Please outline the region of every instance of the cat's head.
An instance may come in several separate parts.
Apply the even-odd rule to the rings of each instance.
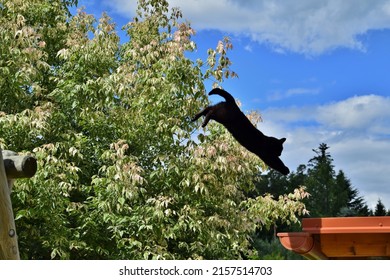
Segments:
[[[286,140],[286,138],[276,139],[275,137],[273,142],[272,140],[271,142],[271,146],[272,152],[278,156],[280,156],[282,154],[283,148],[283,144]]]

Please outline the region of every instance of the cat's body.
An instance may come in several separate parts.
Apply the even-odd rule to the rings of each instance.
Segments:
[[[210,119],[214,120],[224,125],[237,141],[248,150],[257,155],[270,167],[285,175],[289,174],[289,170],[279,158],[283,149],[283,144],[287,138],[278,139],[274,137],[270,137],[265,135],[255,127],[239,108],[234,99],[229,93],[221,89],[216,88],[210,91],[209,95],[217,94],[225,98],[226,102],[221,102],[215,105],[207,107],[196,115],[191,121],[195,121],[202,116],[206,116],[202,126],[202,128],[206,126]]]

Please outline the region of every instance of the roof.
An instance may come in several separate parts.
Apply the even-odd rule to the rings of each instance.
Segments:
[[[364,259],[381,258],[390,259],[390,217],[348,217],[326,218],[305,218],[302,222],[302,232],[292,232],[278,233],[277,235],[285,248],[293,251],[304,256],[309,259]]]

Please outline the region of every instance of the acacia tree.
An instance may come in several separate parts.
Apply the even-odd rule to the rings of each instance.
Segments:
[[[295,214],[306,210],[300,200],[307,195],[302,189],[276,199],[260,196],[249,199],[244,195],[254,188],[254,179],[264,166],[258,158],[239,146],[219,124],[210,124],[206,131],[197,131],[198,124],[189,122],[190,117],[208,103],[203,81],[210,78],[217,84],[236,74],[231,71],[227,51],[232,47],[228,39],[221,40],[215,49],[209,49],[207,61],[192,61],[184,56],[197,48],[191,38],[195,32],[188,24],[181,21],[181,12],[177,9],[169,9],[167,1],[145,0],[139,1],[136,17],[125,27],[129,40],[121,45],[113,21],[105,14],[98,20],[82,11],[73,16],[69,15],[68,7],[78,1],[38,1],[0,0],[0,35],[2,39],[0,62],[0,90],[1,94],[0,115],[0,144],[2,148],[33,153],[38,161],[38,172],[32,179],[19,181],[14,185],[13,198],[22,258],[39,259],[56,258],[71,259],[218,259],[247,257],[251,255],[248,237],[257,227],[268,226],[277,218],[290,222],[296,221]]]

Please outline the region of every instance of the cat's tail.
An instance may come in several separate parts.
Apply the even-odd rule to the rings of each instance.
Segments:
[[[215,88],[209,92],[209,95],[214,95],[216,94],[221,96],[227,101],[225,102],[236,104],[234,99],[233,96],[226,91],[219,88]]]

